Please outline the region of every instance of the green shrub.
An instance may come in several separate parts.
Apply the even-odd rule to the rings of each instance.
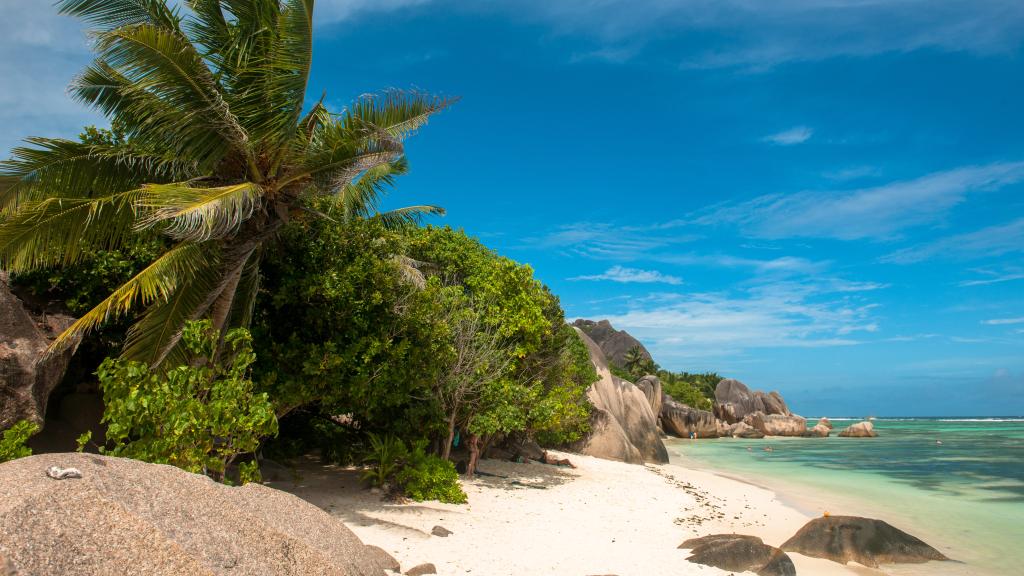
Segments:
[[[209,321],[187,323],[182,340],[192,357],[191,363],[162,372],[151,369],[143,363],[107,358],[97,372],[104,395],[107,445],[100,448],[102,453],[157,463],[170,464],[192,472],[201,472],[224,482],[226,469],[239,455],[256,452],[261,439],[277,433],[277,420],[266,394],[256,393],[247,373],[255,358],[249,333],[242,329],[230,330],[220,345],[217,333]],[[258,478],[258,470],[254,463],[239,468],[241,482]]]
[[[467,502],[467,496],[460,486],[457,472],[452,462],[430,454],[424,454],[417,458],[396,475],[396,482],[402,489],[405,495],[416,501],[436,500],[446,503],[462,504]]]
[[[448,460],[426,453],[427,440],[417,440],[409,447],[400,439],[392,435],[381,436],[370,433],[370,449],[364,460],[369,466],[364,472],[363,479],[375,487],[387,487],[395,494],[402,495],[417,501],[436,500],[446,503],[467,503],[467,497],[459,484],[458,475],[453,464]]]
[[[4,431],[2,437],[0,437],[0,462],[4,462],[32,455],[32,450],[26,446],[26,441],[40,430],[38,424],[25,420],[16,423],[10,428]]]

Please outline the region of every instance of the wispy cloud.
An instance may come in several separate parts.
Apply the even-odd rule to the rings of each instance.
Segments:
[[[718,207],[694,221],[707,225],[735,224],[747,235],[766,238],[815,237],[847,240],[891,238],[912,227],[935,222],[945,216],[950,209],[964,201],[969,194],[998,189],[1024,180],[1024,162],[1005,162],[979,166],[970,166],[934,173],[915,179],[848,191],[823,191],[765,195],[750,201]]]
[[[946,237],[932,242],[903,249],[884,256],[881,261],[898,264],[910,264],[938,257],[965,260],[974,258],[1000,256],[1011,253],[1024,252],[1024,217],[1008,223],[989,227],[973,232]],[[968,286],[1013,280],[1019,278],[1021,274],[1010,274],[999,278],[970,281],[960,284]]]
[[[1024,269],[1013,267],[1009,267],[997,270],[992,270],[982,268],[971,270],[982,277],[969,280],[965,280],[958,283],[958,286],[963,287],[980,286],[996,284],[1024,279]]]
[[[613,48],[628,42],[642,43],[693,32],[710,39],[721,39],[706,49],[680,48],[677,57],[682,67],[694,69],[735,68],[756,72],[789,62],[822,60],[839,56],[863,57],[885,53],[930,49],[986,55],[1005,53],[1019,46],[1024,33],[1024,7],[1006,0],[944,0],[941,9],[935,9],[934,0],[829,0],[778,0],[770,2],[751,2],[747,0],[601,0],[496,0],[485,3],[457,3],[450,0],[432,0],[446,9],[489,10],[505,16],[548,26],[557,33],[579,35]],[[426,3],[431,0],[321,0],[318,4],[318,18],[340,20],[371,11],[384,11]]]
[[[570,280],[601,281],[611,281],[621,283],[661,283],[673,285],[677,285],[682,284],[682,279],[676,276],[668,275],[652,270],[647,270],[617,266],[613,266],[601,274],[593,275],[587,275],[570,278]]]
[[[786,130],[763,137],[762,141],[773,144],[783,146],[791,146],[805,142],[813,136],[814,130],[806,126],[797,126]]]
[[[1024,323],[1024,317],[1016,317],[1012,318],[1004,318],[990,319],[982,321],[982,324],[989,325],[1007,325],[1020,324]]]

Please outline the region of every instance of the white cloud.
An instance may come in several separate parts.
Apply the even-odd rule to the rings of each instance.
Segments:
[[[900,250],[882,257],[883,262],[899,264],[910,264],[934,258],[970,259],[974,258],[1000,256],[1011,253],[1024,252],[1024,217],[1008,223],[989,227],[973,232],[951,236],[928,243]],[[982,285],[1022,278],[1021,274],[1010,274],[999,278],[962,282],[961,286]]]
[[[663,283],[673,285],[677,285],[682,284],[682,279],[678,277],[664,274],[660,272],[651,270],[645,270],[620,266],[613,266],[601,274],[580,276],[569,279],[572,280],[578,280],[599,281],[603,280],[624,283]]]
[[[1006,325],[1019,324],[1024,323],[1024,317],[1016,317],[1012,318],[1003,318],[991,319],[983,321],[982,324],[989,325]]]
[[[936,222],[952,208],[964,201],[969,194],[998,189],[1024,180],[1024,162],[1005,162],[979,166],[970,166],[934,173],[915,179],[848,191],[823,191],[765,195],[743,203],[720,206],[694,221],[704,225],[737,224],[746,234],[766,238],[815,237],[847,240],[891,238],[908,228]]]
[[[814,133],[813,129],[806,126],[797,126],[787,130],[766,136],[761,141],[782,146],[789,146],[799,144],[805,142],[811,138]]]
[[[316,3],[314,16],[317,24],[322,25],[350,19],[361,14],[375,12],[387,12],[430,3],[434,0],[320,0]]]
[[[988,285],[1024,279],[1024,270],[1014,268],[1014,269],[995,270],[977,269],[973,271],[985,277],[969,280],[965,280],[958,283],[958,286],[963,287],[979,286]]]
[[[73,78],[91,59],[83,28],[77,20],[59,15],[51,2],[0,0],[3,16],[0,20],[0,75],[4,80],[0,87],[0,157],[7,157],[10,149],[27,136],[74,136],[87,124],[104,123],[100,115],[71,100],[65,90]]]

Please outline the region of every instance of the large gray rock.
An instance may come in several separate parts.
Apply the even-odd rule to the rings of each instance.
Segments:
[[[716,417],[730,424],[743,421],[746,416],[756,412],[760,412],[766,415],[790,415],[791,413],[781,395],[777,392],[771,392],[753,391],[740,381],[732,379],[724,379],[716,385],[714,411]]]
[[[11,292],[7,273],[0,271],[0,431],[8,428],[20,420],[27,420],[43,425],[47,402],[51,393],[61,380],[78,341],[61,353],[43,357],[52,340],[73,323],[75,319],[61,315],[44,315],[38,318],[32,316],[21,301]]]
[[[775,414],[767,415],[759,411],[744,416],[743,422],[767,436],[805,436],[807,432],[806,420],[800,416]]]
[[[595,321],[578,319],[572,325],[581,330],[599,346],[607,360],[616,366],[623,366],[625,355],[634,347],[639,347],[642,354],[646,359],[653,359],[642,343],[625,331],[621,331],[614,329],[608,320]]]
[[[668,454],[658,432],[657,421],[646,396],[640,388],[611,374],[605,357],[600,347],[577,327],[577,332],[587,347],[599,378],[587,391],[588,398],[592,405],[591,420],[591,430],[586,437],[579,441],[574,447],[578,452],[596,457],[633,463],[656,462],[661,463],[668,462]]]
[[[841,437],[854,437],[858,438],[869,437],[876,437],[877,435],[873,428],[873,423],[870,421],[864,421],[851,425],[838,434]]]
[[[32,456],[0,464],[0,557],[6,556],[20,574],[143,574],[155,576],[279,575],[384,576],[384,571],[364,544],[347,527],[320,509],[292,495],[257,484],[231,488],[174,467],[79,453],[57,453]],[[44,473],[50,466],[73,467],[81,471],[81,479],[53,480]]]
[[[725,570],[741,572],[750,571],[762,576],[796,576],[796,569],[791,559],[781,550],[765,544],[759,537],[733,534],[720,534],[691,539],[682,543],[678,548],[691,549],[691,554],[686,560],[699,564],[716,567]]]
[[[792,537],[782,545],[782,549],[814,557],[827,559],[844,564],[851,561],[875,568],[880,564],[903,563],[921,563],[934,560],[943,561],[948,559],[945,555],[917,538],[898,529],[881,520],[847,516],[829,516],[811,520]]]
[[[661,421],[663,430],[668,434],[683,438],[689,438],[692,432],[699,438],[713,438],[719,436],[718,422],[711,412],[694,408],[686,404],[680,403],[667,394],[663,394],[661,405]]]
[[[764,438],[765,434],[744,422],[738,422],[738,423],[731,425],[728,430],[728,435],[735,438],[757,439]]]

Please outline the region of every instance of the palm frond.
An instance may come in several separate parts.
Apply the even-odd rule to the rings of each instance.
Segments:
[[[140,229],[150,228],[163,224],[162,231],[170,237],[180,240],[201,241],[228,236],[236,231],[253,213],[259,204],[262,196],[262,187],[248,182],[226,186],[203,188],[192,187],[186,182],[178,183],[146,185],[137,203],[139,207],[147,210],[146,215],[139,220],[136,227]]]
[[[60,351],[79,336],[86,334],[111,319],[123,316],[139,306],[147,306],[156,302],[170,302],[180,288],[201,284],[198,280],[215,270],[216,260],[207,248],[199,244],[187,243],[171,249],[124,284],[90,311],[86,313],[54,340],[47,353]]]
[[[419,205],[400,208],[376,214],[373,217],[381,220],[385,227],[391,229],[398,229],[407,226],[419,225],[426,216],[443,216],[446,212],[442,207],[430,205]]]
[[[246,327],[250,324],[260,285],[260,266],[261,256],[258,250],[249,256],[242,271],[242,275],[238,285],[232,307],[226,324],[226,328]]]
[[[125,26],[140,24],[148,24],[162,26],[171,29],[178,29],[181,19],[177,11],[170,8],[165,0],[62,0],[57,3],[60,13],[81,18],[87,23],[101,30],[109,30]]]
[[[210,295],[217,287],[220,274],[220,261],[216,258],[208,258],[201,262],[195,262],[187,282],[181,283],[166,300],[158,300],[151,305],[137,322],[129,329],[122,352],[120,357],[156,366],[160,364],[179,365],[187,362],[187,353],[180,344],[181,330],[187,321],[198,319],[205,313],[204,304],[209,301]]]
[[[97,198],[49,198],[39,201],[26,203],[0,221],[0,268],[18,272],[61,264],[65,265],[77,262],[92,250],[118,248],[132,235],[136,215],[134,203],[140,194],[140,190],[131,190]]]
[[[219,132],[216,124],[198,116],[193,107],[181,109],[172,102],[165,101],[155,92],[129,78],[101,59],[94,62],[72,81],[69,92],[76,100],[99,110],[109,117],[115,119],[134,147],[154,151],[176,158],[178,162],[194,164],[199,169],[206,171],[217,165],[232,148],[232,143]]]
[[[30,138],[25,141],[32,146],[14,148],[11,159],[0,162],[0,214],[16,209],[23,202],[51,197],[80,198],[106,195],[138,187],[143,181],[158,182],[173,178],[193,178],[197,173],[195,165],[164,154],[146,152],[128,144],[93,144],[63,139]]]
[[[128,80],[135,88],[156,96],[163,102],[180,113],[190,122],[206,123],[217,130],[231,146],[249,160],[251,170],[257,170],[248,143],[248,135],[230,109],[213,75],[191,41],[182,34],[147,24],[140,24],[115,29],[101,34],[97,47],[101,60]]]
[[[370,129],[386,137],[402,141],[428,122],[430,117],[457,102],[458,98],[442,98],[422,93],[398,90],[390,90],[380,94],[365,95],[349,108],[342,117],[342,122],[346,127],[358,129]]]

